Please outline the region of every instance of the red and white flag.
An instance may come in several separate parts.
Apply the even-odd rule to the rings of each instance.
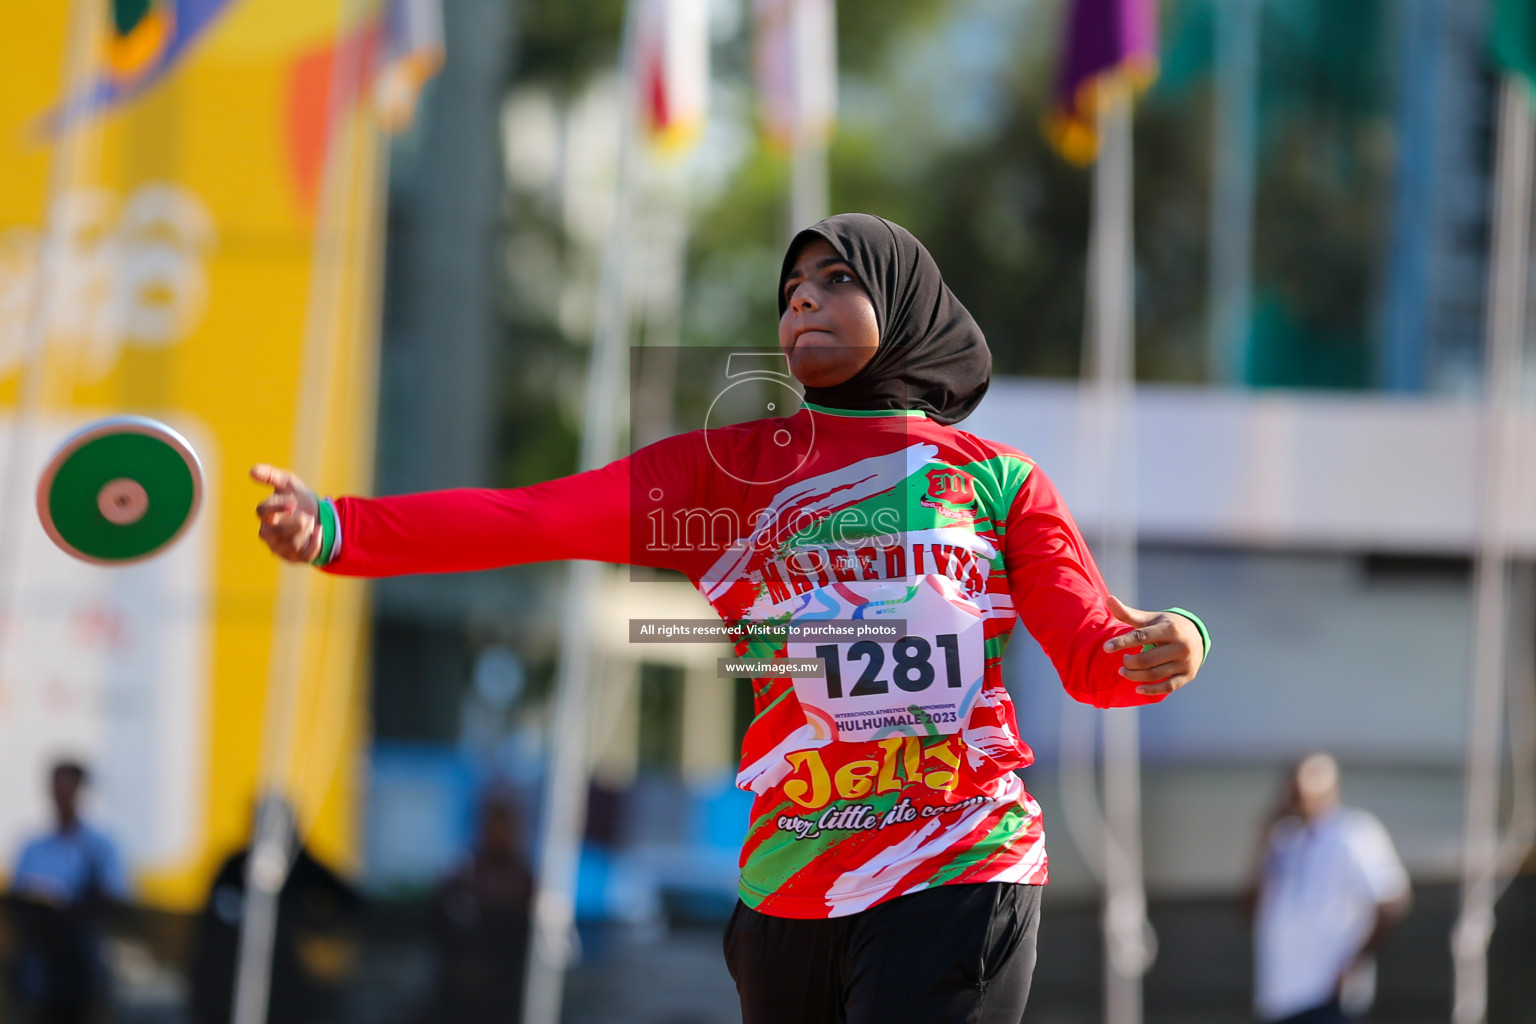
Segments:
[[[645,136],[655,147],[673,152],[685,149],[701,135],[707,119],[710,70],[710,49],[706,0],[634,0],[641,5],[636,26],[636,78]]]

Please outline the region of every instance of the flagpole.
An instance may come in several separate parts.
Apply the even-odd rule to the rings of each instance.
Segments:
[[[1509,513],[1514,414],[1519,397],[1530,230],[1533,153],[1536,131],[1528,85],[1521,77],[1505,73],[1500,87],[1489,284],[1486,324],[1485,394],[1481,430],[1478,536],[1474,562],[1472,671],[1467,740],[1460,914],[1452,934],[1455,988],[1452,1024],[1483,1024],[1487,1007],[1487,951],[1494,927],[1499,867],[1500,718],[1508,666],[1508,596],[1511,553]]]
[[[62,63],[59,112],[49,165],[40,250],[35,266],[21,352],[19,385],[0,488],[0,632],[0,666],[9,668],[17,646],[15,612],[20,599],[25,523],[30,513],[28,477],[35,469],[32,457],[38,421],[42,414],[48,390],[49,350],[63,280],[79,269],[70,265],[71,190],[83,182],[87,165],[99,157],[100,118],[92,111],[76,111],[77,98],[85,95],[95,73],[105,15],[88,0],[71,0]]]
[[[298,716],[313,623],[329,608],[313,570],[284,567],[279,584],[271,643],[257,777],[257,800],[245,870],[245,884],[230,1018],[233,1024],[265,1024],[269,1017],[272,963],[281,895],[300,841],[299,810],[293,790]],[[338,371],[344,262],[349,255],[345,236],[354,229],[348,202],[373,124],[362,115],[355,116],[343,103],[346,84],[363,81],[362,48],[348,45],[333,63],[326,101],[329,121],[315,231],[311,249],[310,274],[301,357],[300,391],[295,411],[291,466],[300,478],[317,479],[323,463],[326,419]],[[356,0],[338,10],[338,38],[343,38],[356,18]]]
[[[793,117],[791,133],[791,180],[787,238],[792,238],[800,230],[829,215],[829,178],[827,125],[823,123],[827,98],[823,93],[836,85],[821,81],[820,77],[827,69],[811,55],[823,56],[824,48],[835,46],[833,39],[821,38],[835,27],[835,0],[789,0],[789,32],[793,66]]]
[[[596,562],[576,561],[570,564],[561,625],[561,659],[555,687],[550,754],[542,800],[542,826],[524,1008],[524,1024],[558,1024],[562,1000],[564,973],[573,958],[575,920],[574,909],[582,835],[585,827],[588,775],[587,750],[588,705],[593,673],[593,609],[598,598],[604,568]],[[636,34],[639,0],[630,0],[627,6],[620,50],[618,90],[619,129],[613,220],[601,263],[594,334],[587,375],[580,467],[583,471],[605,465],[616,456],[629,312],[627,276],[635,179]]]
[[[789,237],[806,227],[819,221],[829,214],[827,148],[824,142],[809,137],[807,132],[797,126],[791,156],[791,181],[789,211]]]
[[[1090,336],[1093,356],[1092,390],[1099,443],[1097,463],[1101,517],[1099,556],[1104,575],[1117,597],[1131,605],[1137,600],[1134,435],[1134,354],[1132,178],[1132,104],[1128,89],[1104,89],[1106,101],[1098,119],[1100,148],[1093,179],[1094,211],[1091,242]],[[1106,1024],[1140,1024],[1142,1017],[1141,978],[1153,958],[1141,866],[1139,718],[1134,708],[1103,712],[1104,806],[1104,903],[1102,923],[1105,947],[1104,1002]]]

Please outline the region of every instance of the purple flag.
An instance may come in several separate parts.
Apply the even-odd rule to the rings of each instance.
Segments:
[[[1145,88],[1157,74],[1157,0],[1069,0],[1061,55],[1051,109],[1046,122],[1047,135],[1062,154],[1076,163],[1090,163],[1097,154],[1097,112],[1103,97],[1115,90],[1133,91]]]
[[[160,4],[124,5],[140,16],[134,28],[139,29],[143,52],[138,52],[133,44],[118,43],[119,49],[108,48],[110,70],[97,76],[75,95],[63,97],[57,107],[40,118],[36,126],[46,135],[58,134],[81,117],[90,116],[135,96],[173,70],[204,33],[235,0],[166,0]],[[112,17],[104,12],[103,17],[112,22]]]

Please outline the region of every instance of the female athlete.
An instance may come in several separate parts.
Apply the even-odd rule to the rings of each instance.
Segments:
[[[250,475],[274,491],[258,508],[261,537],[279,557],[352,577],[463,571],[563,558],[659,566],[683,572],[740,637],[739,656],[795,660],[754,680],[755,716],[745,736],[737,785],[756,794],[725,951],[747,1024],[874,1024],[894,1021],[1018,1023],[1023,1013],[1035,959],[1040,887],[1048,877],[1040,810],[1014,771],[1033,762],[1001,677],[1002,652],[1018,618],[1049,655],[1070,695],[1100,708],[1156,703],[1195,677],[1210,646],[1204,625],[1190,612],[1128,609],[1108,593],[1084,541],[1049,478],[1018,450],[954,428],[986,394],[992,365],[984,336],[918,240],[900,226],[871,215],[844,213],[798,233],[784,257],[779,284],[779,344],[805,396],[794,415],[678,434],[593,471],[512,490],[457,490],[379,498],[321,498],[287,471],[257,465]]]

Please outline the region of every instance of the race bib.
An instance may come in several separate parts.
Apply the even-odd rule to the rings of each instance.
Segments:
[[[786,653],[789,658],[818,658],[824,662],[824,675],[794,677],[795,693],[818,737],[846,741],[875,740],[895,735],[925,736],[956,733],[962,729],[981,692],[984,674],[984,613],[949,576],[927,575],[908,579],[839,583],[813,592],[814,598],[791,620],[798,625],[822,619],[855,620],[904,620],[905,635],[886,640],[867,639],[836,643],[789,639]]]

